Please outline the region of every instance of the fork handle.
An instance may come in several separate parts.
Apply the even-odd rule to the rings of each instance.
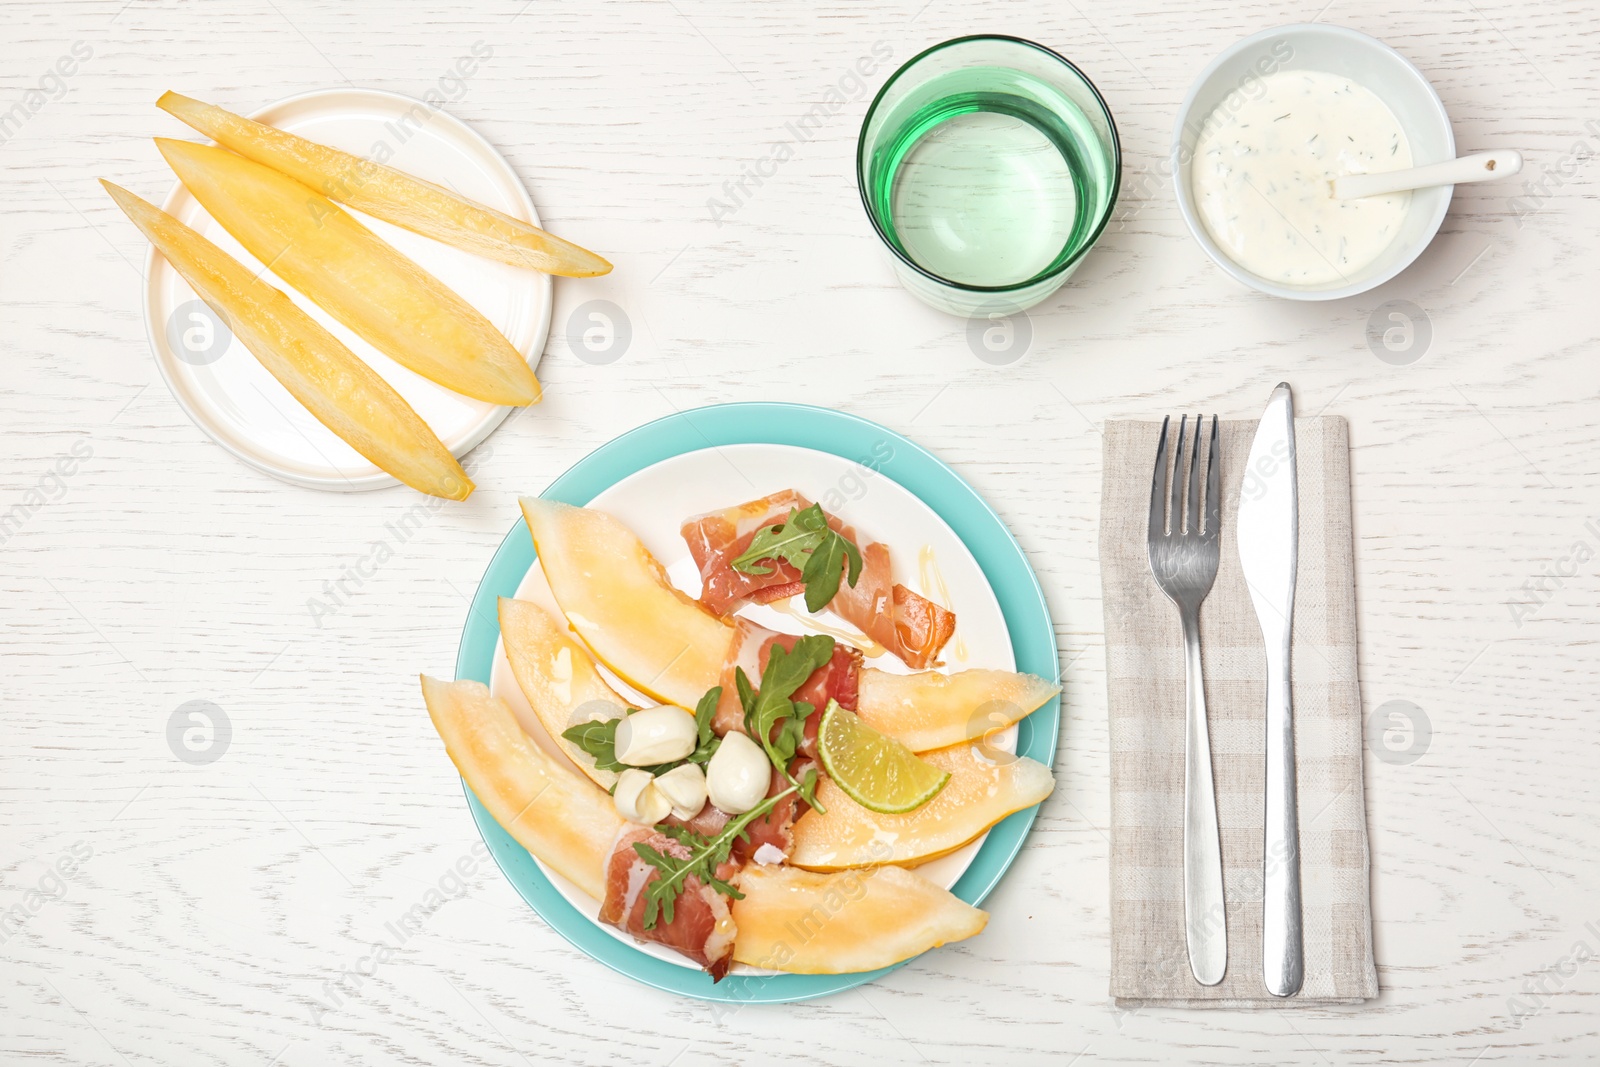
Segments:
[[[1185,920],[1189,960],[1194,977],[1201,985],[1214,986],[1222,980],[1227,967],[1226,918],[1220,844],[1199,639],[1198,608],[1180,610],[1185,652],[1187,705],[1186,712],[1184,839]]]
[[[1271,995],[1288,998],[1301,990],[1304,970],[1295,755],[1290,677],[1290,638],[1286,628],[1279,648],[1267,651],[1267,676],[1263,933],[1263,979]]]

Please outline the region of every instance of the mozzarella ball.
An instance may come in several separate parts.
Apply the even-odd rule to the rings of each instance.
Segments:
[[[708,764],[706,775],[708,796],[716,807],[731,815],[742,814],[757,806],[766,796],[771,782],[772,765],[764,750],[746,735],[735,731],[727,734]]]
[[[671,804],[667,797],[656,788],[653,776],[647,772],[631,767],[620,774],[613,792],[614,803],[619,814],[627,821],[652,826],[664,820],[671,811]]]
[[[698,764],[686,763],[656,777],[655,786],[671,803],[673,815],[684,820],[692,819],[704,807],[707,797],[706,776]]]
[[[657,765],[683,759],[693,751],[697,742],[697,729],[694,717],[678,707],[665,705],[639,711],[624,717],[618,724],[615,735],[615,750],[618,761],[633,767]]]

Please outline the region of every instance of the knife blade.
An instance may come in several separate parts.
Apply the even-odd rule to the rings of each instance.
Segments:
[[[1280,382],[1269,399],[1252,444],[1241,491],[1236,534],[1243,571],[1266,647],[1266,733],[1263,938],[1263,979],[1271,995],[1287,998],[1301,990],[1304,971],[1290,652],[1298,544],[1297,479],[1293,397],[1289,384]]]

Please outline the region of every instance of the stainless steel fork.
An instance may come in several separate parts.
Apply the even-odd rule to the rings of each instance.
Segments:
[[[1186,707],[1184,849],[1185,919],[1189,960],[1194,978],[1204,986],[1221,982],[1227,965],[1226,926],[1220,846],[1199,639],[1199,608],[1214,584],[1220,558],[1220,508],[1217,419],[1212,417],[1205,467],[1204,512],[1201,493],[1201,417],[1197,415],[1187,473],[1185,469],[1186,418],[1181,418],[1170,478],[1168,473],[1170,416],[1164,421],[1154,469],[1148,528],[1148,554],[1156,584],[1179,610],[1186,662]]]

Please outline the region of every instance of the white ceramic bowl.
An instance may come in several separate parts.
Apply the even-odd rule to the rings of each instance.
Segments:
[[[1235,263],[1213,240],[1197,212],[1189,180],[1194,144],[1209,114],[1234,92],[1248,92],[1257,79],[1280,70],[1316,70],[1350,78],[1377,94],[1391,109],[1408,138],[1416,166],[1454,159],[1456,147],[1448,115],[1435,90],[1415,66],[1383,42],[1354,30],[1317,24],[1297,24],[1264,31],[1236,43],[1213,60],[1195,81],[1179,109],[1173,140],[1171,165],[1179,208],[1194,238],[1219,266],[1242,284],[1268,294],[1294,300],[1333,300],[1362,293],[1386,282],[1410,265],[1430,243],[1446,215],[1453,191],[1453,185],[1414,191],[1403,227],[1382,255],[1349,280],[1325,287],[1287,285],[1266,280]]]

